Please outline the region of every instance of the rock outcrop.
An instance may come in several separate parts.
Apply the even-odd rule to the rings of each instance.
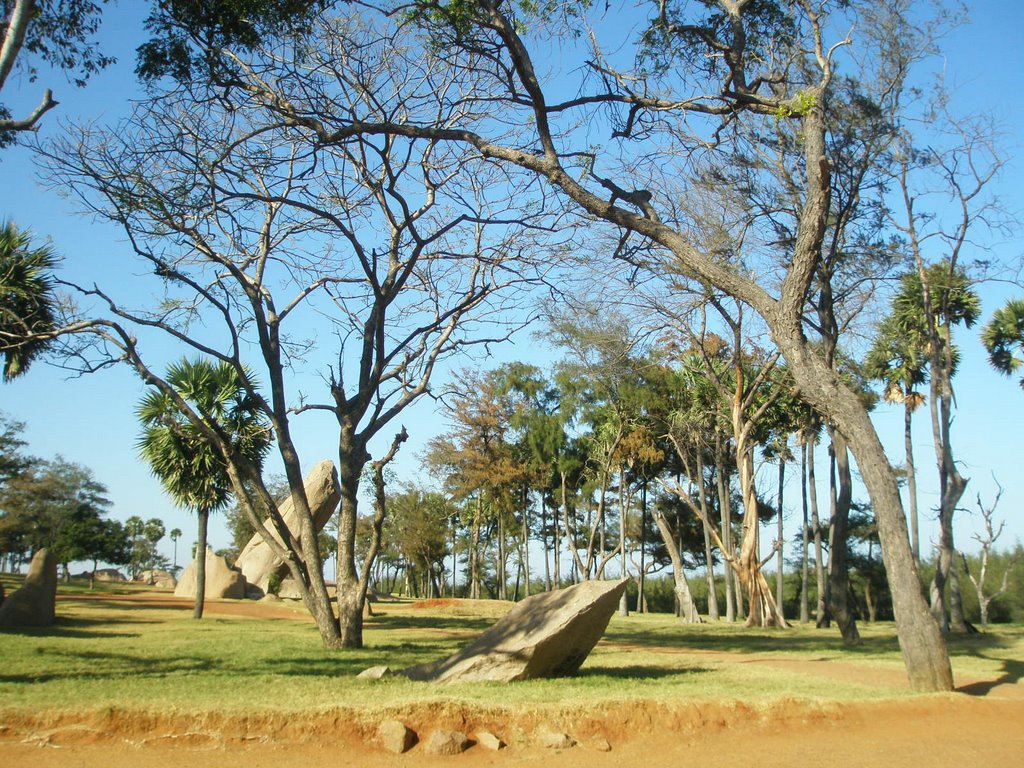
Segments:
[[[31,627],[44,627],[52,625],[55,619],[56,594],[58,578],[58,565],[56,557],[44,548],[37,551],[31,561],[27,575],[21,587],[6,597],[0,605],[0,628]]]
[[[317,533],[322,529],[340,501],[340,485],[334,465],[330,460],[324,460],[313,467],[305,479],[304,486]],[[236,567],[240,569],[250,587],[266,593],[272,576],[284,577],[288,572],[284,563],[276,556],[260,534],[256,533],[243,549],[236,561]],[[280,506],[279,510],[289,530],[296,536],[300,528],[292,501],[289,497]],[[282,540],[269,520],[263,526],[277,541]]]
[[[216,555],[210,547],[206,550],[206,569],[205,598],[210,599],[243,599],[247,596],[245,580],[240,572],[229,567],[224,557]],[[197,588],[196,561],[192,560],[182,572],[174,592],[176,597],[195,597]]]
[[[536,595],[521,602],[479,638],[450,657],[405,669],[401,673],[413,680],[438,682],[493,681],[505,682],[524,679],[571,675],[577,671],[605,630],[626,587],[627,579],[616,582],[590,581],[561,590]]]

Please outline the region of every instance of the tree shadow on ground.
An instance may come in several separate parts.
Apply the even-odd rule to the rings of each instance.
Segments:
[[[495,619],[462,617],[418,616],[378,614],[366,620],[365,627],[370,628],[393,630],[410,629],[430,629],[450,632],[460,635],[468,635],[481,633],[489,628],[495,623]]]
[[[986,696],[999,686],[1017,684],[1024,678],[1024,661],[1008,660],[996,660],[1001,662],[1003,669],[1003,674],[994,680],[980,681],[956,688],[956,691],[973,696]],[[980,658],[990,658],[984,656]]]
[[[718,629],[713,626],[700,625],[700,630],[669,634],[664,632],[641,634],[631,628],[619,630],[610,627],[603,638],[606,643],[667,650],[748,653],[832,653],[840,651],[854,655],[873,656],[881,653],[900,652],[896,635],[865,638],[860,645],[846,646],[837,632],[833,635],[802,633],[776,629],[749,629],[738,627]]]
[[[658,679],[683,676],[705,674],[714,671],[709,668],[697,666],[681,668],[667,668],[663,666],[649,665],[630,665],[617,667],[588,664],[572,677],[585,678],[642,679]]]

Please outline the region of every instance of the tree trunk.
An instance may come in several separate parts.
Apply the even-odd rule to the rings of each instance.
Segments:
[[[551,575],[550,551],[548,539],[548,527],[547,512],[545,492],[541,490],[541,538],[544,567],[544,577],[545,591],[551,592],[552,588]],[[557,543],[557,524],[555,527],[555,540]]]
[[[202,619],[205,603],[206,567],[207,534],[209,510],[197,510],[198,526],[196,556],[196,595],[192,619]]]
[[[480,599],[481,595],[480,552],[480,529],[482,513],[482,497],[478,492],[470,529],[470,537],[468,558],[469,562],[469,576],[470,582],[469,595],[470,599]]]
[[[953,689],[952,671],[944,641],[921,594],[920,580],[910,547],[908,531],[895,475],[868,414],[855,393],[812,356],[798,328],[788,333],[773,332],[776,342],[780,345],[801,392],[813,406],[827,410],[852,451],[875,510],[884,561],[889,580],[900,645],[912,689],[916,691],[948,691]]]
[[[625,466],[620,464],[619,471],[619,515],[620,519],[619,524],[620,573],[622,578],[628,578],[626,543],[626,534],[628,503],[628,498],[626,489]],[[620,600],[618,612],[620,616],[629,616],[628,595],[624,590]]]
[[[702,513],[701,519],[705,549],[706,574],[708,594],[708,617],[710,621],[718,621],[720,617],[717,595],[716,582],[714,572],[711,533],[709,529],[709,511],[707,501],[707,491],[705,481],[703,458],[702,458],[699,446],[696,452],[698,498]]]
[[[904,405],[904,432],[906,475],[908,495],[908,504],[912,553],[916,563],[921,564],[918,510],[917,505],[916,472],[914,462],[912,434],[912,406],[905,398]]]
[[[830,429],[831,440],[838,476],[838,494],[836,498],[835,510],[830,528],[829,584],[829,609],[839,626],[844,643],[848,645],[857,645],[862,642],[857,628],[855,617],[849,605],[850,588],[847,553],[847,544],[849,513],[852,500],[852,478],[846,442],[837,431]]]
[[[726,550],[723,555],[727,561],[734,556],[732,541],[731,520],[731,507],[722,464],[724,457],[720,452],[718,460],[718,468],[716,472],[716,476],[721,522],[722,542]],[[730,623],[736,621],[736,610],[733,571],[732,567],[727,567],[724,574],[725,578],[726,621]],[[719,437],[719,446],[721,441]]]
[[[683,568],[682,558],[673,533],[667,522],[662,514],[655,513],[654,518],[663,542],[666,547],[672,564],[674,581],[674,591],[677,603],[678,616],[686,622],[693,623],[701,623],[701,619],[696,609],[688,585]]]
[[[811,443],[808,449],[807,456],[808,487],[811,517],[811,526],[813,535],[815,554],[815,569],[817,592],[815,615],[818,627],[826,618],[826,587],[821,526],[817,500],[816,479],[814,453],[815,444]]]
[[[784,451],[779,455],[778,482],[777,527],[777,558],[776,591],[775,600],[780,617],[784,617],[784,540],[783,502],[784,496],[785,466]]]
[[[339,467],[341,491],[341,504],[339,526],[336,589],[340,642],[340,647],[356,649],[363,647],[363,625],[362,604],[359,593],[359,578],[356,570],[355,555],[355,529],[358,516],[358,501],[359,481],[365,462],[345,461],[346,457],[342,455],[341,460],[346,462]]]
[[[809,623],[809,532],[808,495],[807,491],[808,483],[807,471],[808,461],[808,442],[804,440],[801,446],[801,485],[802,507],[802,534],[801,567],[800,623],[805,624]]]

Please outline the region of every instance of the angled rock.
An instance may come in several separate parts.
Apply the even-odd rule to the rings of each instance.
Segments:
[[[484,681],[507,681],[544,677],[566,676],[576,673],[604,632],[628,581],[624,579],[617,582],[597,581],[586,582],[561,590],[539,594],[524,600],[475,641],[451,656],[437,661],[408,668],[401,673],[413,680],[443,682]]]
[[[37,551],[33,557],[24,582],[21,587],[6,597],[0,605],[0,628],[27,627],[44,627],[52,625],[55,620],[55,608],[58,577],[58,566],[56,557],[44,548]]]
[[[339,480],[332,461],[324,460],[314,466],[305,479],[304,486],[317,533],[322,529],[339,503],[341,497]],[[256,533],[243,549],[236,561],[235,566],[240,569],[250,587],[255,587],[263,593],[267,591],[271,577],[275,574],[282,578],[287,572],[287,567],[273,552],[260,534]],[[280,512],[290,532],[296,536],[299,531],[299,525],[292,501],[290,497],[280,505]],[[268,520],[263,526],[277,541],[282,540]]]

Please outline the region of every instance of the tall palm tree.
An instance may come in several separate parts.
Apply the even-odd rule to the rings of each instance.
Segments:
[[[170,394],[162,390],[153,391],[141,401],[137,413],[144,430],[138,444],[141,453],[174,501],[195,511],[198,519],[198,539],[196,555],[197,591],[193,618],[200,619],[203,613],[205,593],[205,571],[208,519],[211,512],[226,505],[231,495],[231,487],[224,451],[234,452],[260,466],[270,444],[270,430],[248,388],[253,385],[251,376],[227,363],[213,363],[202,359],[194,361],[182,360],[168,368],[167,383],[208,425],[226,434],[226,445],[215,446],[177,405]]]
[[[1024,364],[1024,299],[1012,299],[994,313],[992,318],[982,330],[981,340],[989,355],[990,362],[997,370],[1006,375],[1010,375],[1021,369]],[[1024,376],[1021,377],[1020,386],[1024,389]]]
[[[57,263],[57,257],[50,247],[31,248],[31,234],[17,228],[12,222],[0,223],[0,355],[3,359],[2,374],[3,381],[9,381],[26,372],[30,365],[48,346],[49,340],[40,340],[38,335],[48,333],[56,327],[56,303],[51,274]]]
[[[177,528],[173,528],[170,532],[169,535],[174,545],[174,552],[172,564],[172,569],[174,574],[177,575],[177,541],[181,538],[183,534],[181,530]]]
[[[912,438],[912,415],[925,401],[925,396],[918,391],[919,387],[927,382],[928,357],[923,341],[901,328],[893,316],[888,316],[879,326],[875,340],[864,361],[863,369],[867,378],[883,382],[882,398],[889,403],[902,403],[904,407],[904,435],[906,474],[909,503],[908,507],[912,548],[914,559],[920,563],[920,542],[917,504],[916,479]]]
[[[932,610],[943,631],[965,632],[969,629],[963,614],[955,554],[953,516],[969,480],[961,475],[954,458],[951,436],[952,412],[954,401],[952,380],[959,364],[959,355],[951,334],[955,325],[972,326],[980,314],[980,300],[966,271],[950,258],[928,265],[921,264],[901,278],[901,289],[893,298],[892,315],[901,333],[911,339],[920,339],[928,360],[930,380],[930,405],[934,446],[939,477],[939,516],[940,530],[937,565],[930,589]],[[949,587],[948,602],[946,595],[947,583]]]

